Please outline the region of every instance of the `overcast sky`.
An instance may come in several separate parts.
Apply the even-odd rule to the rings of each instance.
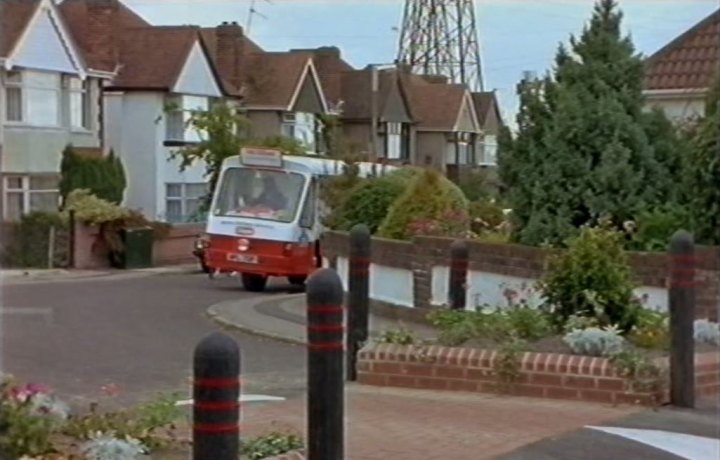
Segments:
[[[253,17],[249,35],[266,50],[273,51],[329,45],[338,46],[347,60],[357,68],[372,63],[388,63],[395,60],[404,0],[257,0],[256,8],[260,14]],[[486,90],[497,89],[505,117],[514,116],[517,104],[514,89],[523,71],[528,69],[543,75],[550,67],[559,42],[566,42],[570,34],[580,32],[584,23],[590,17],[593,0],[476,0]],[[637,51],[650,55],[720,6],[720,0],[619,0],[620,6],[625,14],[625,30],[631,32]],[[122,0],[153,24],[195,24],[210,26],[226,21],[235,21],[246,26],[251,0]]]

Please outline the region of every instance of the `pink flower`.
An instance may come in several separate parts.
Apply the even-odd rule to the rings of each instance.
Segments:
[[[115,397],[119,395],[120,391],[119,387],[115,384],[107,384],[109,385],[104,385],[101,387],[101,391],[105,394],[110,397]]]

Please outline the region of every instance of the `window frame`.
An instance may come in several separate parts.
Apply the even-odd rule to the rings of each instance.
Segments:
[[[22,126],[54,129],[58,129],[62,128],[63,122],[63,75],[56,72],[48,72],[29,70],[14,70],[5,72],[4,81],[4,93],[5,101],[3,105],[3,120],[5,124],[12,126]],[[36,122],[30,119],[30,102],[29,93],[33,91],[40,91],[48,93],[54,93],[56,119],[53,124]],[[20,107],[20,120],[9,120],[8,115],[8,89],[14,89],[19,90],[21,102]],[[32,74],[46,76],[52,76],[54,82],[54,87],[35,85],[30,84],[27,77]],[[13,74],[19,75],[19,81],[10,81],[9,76]]]
[[[68,113],[69,126],[72,131],[86,132],[92,130],[92,116],[91,93],[90,79],[82,79],[68,74],[65,78],[68,95]],[[80,124],[75,124],[74,116],[73,97],[80,94]],[[73,88],[73,82],[80,81],[80,88]]]
[[[36,175],[10,174],[2,176],[3,186],[2,202],[3,206],[3,220],[14,221],[14,217],[8,216],[8,194],[20,194],[22,197],[22,204],[19,218],[33,211],[31,208],[32,199],[30,198],[35,194],[46,194],[53,193],[57,195],[57,206],[60,207],[60,195],[59,184],[60,178],[55,175],[44,175],[40,174]],[[34,177],[51,177],[55,179],[57,183],[56,188],[52,189],[42,188],[34,189],[31,184]],[[11,179],[20,179],[20,188],[10,186]]]
[[[189,223],[188,204],[189,201],[197,201],[201,202],[203,198],[207,195],[209,183],[204,182],[165,182],[165,220],[172,223]],[[168,211],[169,207],[169,202],[180,202],[180,208],[181,212],[179,220],[170,220]],[[197,197],[193,197],[188,194],[188,187],[195,185],[203,185],[206,194]],[[180,195],[175,196],[170,196],[168,193],[170,186],[179,186]]]

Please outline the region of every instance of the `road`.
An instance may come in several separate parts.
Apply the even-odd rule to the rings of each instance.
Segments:
[[[24,380],[50,385],[72,405],[82,404],[101,395],[100,386],[111,383],[118,385],[121,393],[116,402],[124,405],[139,402],[160,391],[182,391],[188,395],[193,349],[199,339],[220,328],[204,315],[210,304],[231,299],[241,299],[250,305],[259,298],[288,292],[281,287],[273,287],[265,294],[250,294],[242,289],[238,280],[226,278],[212,281],[200,274],[168,274],[128,278],[98,278],[62,282],[10,284],[2,288],[2,370]],[[302,392],[305,381],[305,351],[300,347],[233,331],[227,331],[239,342],[242,352],[243,377],[246,383],[245,392],[289,396]]]

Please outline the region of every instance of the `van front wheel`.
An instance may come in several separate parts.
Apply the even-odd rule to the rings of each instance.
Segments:
[[[267,283],[268,279],[266,276],[253,274],[242,274],[242,283],[245,289],[250,292],[261,292],[265,290]]]

